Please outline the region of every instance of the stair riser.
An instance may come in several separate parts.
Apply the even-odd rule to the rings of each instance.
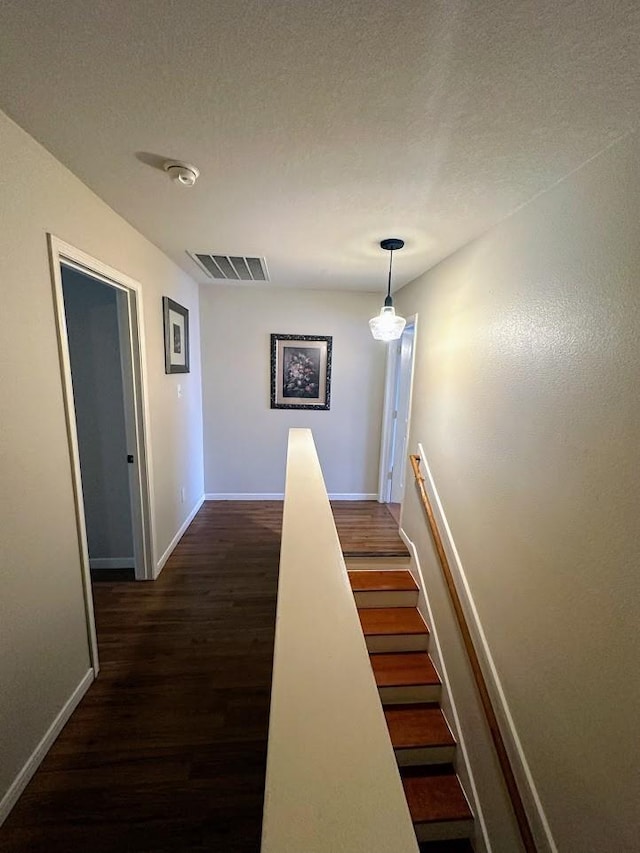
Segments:
[[[378,691],[387,719],[392,740],[398,743],[416,743],[420,746],[394,747],[396,762],[401,771],[408,806],[413,818],[417,841],[439,849],[446,842],[473,838],[474,824],[466,798],[453,769],[456,749],[441,711],[415,708],[390,710],[399,705],[440,704],[442,688],[431,660],[424,654],[429,648],[429,632],[417,608],[419,593],[406,571],[386,575],[385,570],[409,569],[410,559],[400,557],[371,559],[366,557],[345,557],[349,577],[376,680],[394,686],[378,686]],[[376,576],[364,575],[368,571],[376,572]]]
[[[441,685],[436,684],[432,685],[410,685],[383,687],[377,687],[383,706],[402,704],[411,704],[420,703],[439,702],[441,695]]]
[[[373,608],[412,607],[416,607],[418,600],[418,594],[417,590],[402,590],[392,591],[358,591],[354,592],[354,596],[357,607],[366,609]]]
[[[452,764],[455,757],[455,745],[423,747],[394,749],[397,762],[400,767],[445,764]]]
[[[367,570],[378,571],[388,569],[409,569],[410,563],[410,556],[386,557],[362,557],[344,556],[345,563],[348,570]]]
[[[427,651],[429,643],[429,634],[400,634],[396,635],[392,634],[384,635],[379,634],[366,636],[365,639],[367,648],[370,653],[381,653]]]
[[[474,821],[466,819],[460,820],[414,824],[417,838],[419,842],[440,841],[459,839],[472,838],[474,834]]]

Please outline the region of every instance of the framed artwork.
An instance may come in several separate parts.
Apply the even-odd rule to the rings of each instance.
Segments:
[[[190,372],[189,363],[189,313],[187,309],[168,297],[163,297],[164,327],[165,373],[169,374],[176,373],[186,373]]]
[[[330,389],[332,354],[332,337],[285,334],[271,334],[271,409],[303,409],[330,410]]]

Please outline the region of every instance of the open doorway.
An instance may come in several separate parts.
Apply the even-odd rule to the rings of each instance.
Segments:
[[[139,555],[134,554],[134,522],[132,514],[132,494],[134,485],[130,472],[134,457],[132,381],[131,365],[126,346],[127,300],[125,293],[63,263],[61,269],[64,304],[69,351],[89,559],[92,580],[113,579],[133,580],[139,572]]]
[[[94,670],[98,668],[97,648],[91,587],[92,576],[99,578],[147,580],[154,578],[148,472],[143,362],[139,323],[141,292],[137,283],[51,236],[49,240],[61,366],[75,496],[79,546],[82,567],[88,630]]]
[[[418,316],[409,318],[400,340],[389,344],[388,352],[379,483],[379,501],[388,504],[394,518],[400,522],[400,508],[404,495],[407,467],[408,437],[413,379],[415,340]]]

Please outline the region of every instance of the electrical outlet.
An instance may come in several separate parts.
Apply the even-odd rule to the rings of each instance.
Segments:
[[[180,497],[181,503],[184,503],[186,498],[186,492],[184,487],[181,487],[180,492]]]
[[[176,387],[177,387],[177,398],[180,399],[182,398],[182,387],[180,383],[178,383]]]

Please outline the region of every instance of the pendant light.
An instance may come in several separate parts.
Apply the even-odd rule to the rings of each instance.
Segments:
[[[404,246],[404,240],[395,238],[390,238],[380,241],[381,248],[390,252],[390,257],[387,295],[383,306],[380,310],[380,314],[370,320],[369,325],[374,339],[389,342],[400,338],[406,324],[406,319],[396,315],[391,294],[391,279],[393,252],[400,249]]]

